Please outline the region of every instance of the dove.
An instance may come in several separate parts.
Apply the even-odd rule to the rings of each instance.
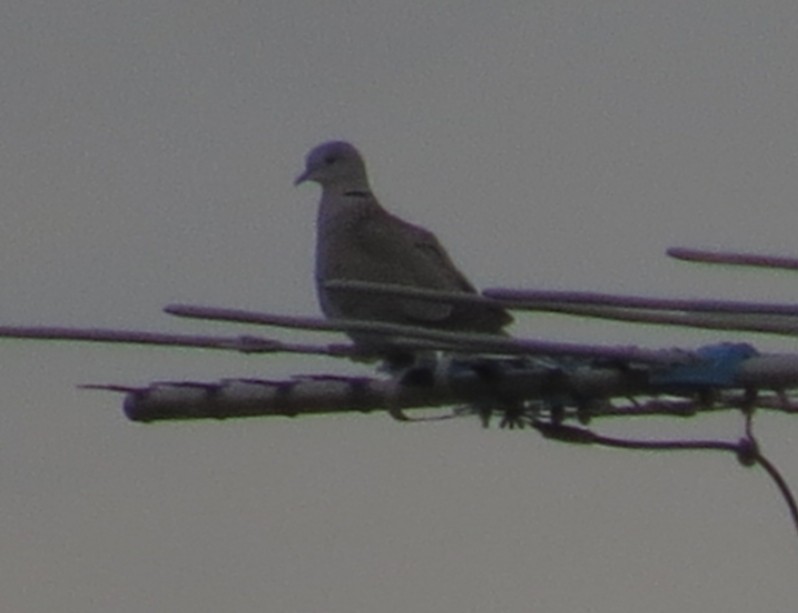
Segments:
[[[394,284],[408,287],[474,294],[477,290],[460,271],[432,232],[403,220],[384,209],[371,191],[363,158],[354,145],[341,141],[331,141],[317,146],[307,155],[305,169],[295,180],[295,186],[309,181],[318,183],[322,190],[317,217],[317,235],[315,269],[316,290],[321,309],[327,318],[367,320],[418,326],[439,330],[503,334],[502,329],[513,320],[508,312],[499,306],[476,304],[454,304],[331,290],[324,286],[328,281],[339,280]],[[350,336],[360,350],[386,357],[391,355],[389,339],[353,332]]]

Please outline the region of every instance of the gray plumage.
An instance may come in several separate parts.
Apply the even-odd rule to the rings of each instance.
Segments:
[[[453,304],[333,291],[324,288],[325,281],[336,279],[394,284],[445,291],[476,293],[475,289],[454,264],[433,233],[423,228],[401,220],[384,209],[371,192],[363,159],[355,147],[348,143],[335,141],[316,146],[307,156],[305,170],[296,180],[296,185],[311,180],[321,185],[322,192],[317,221],[316,272],[317,291],[322,311],[327,317],[371,320],[421,326],[444,330],[500,334],[513,319],[505,310],[494,306]],[[362,347],[376,348],[373,338],[352,334],[353,340]]]

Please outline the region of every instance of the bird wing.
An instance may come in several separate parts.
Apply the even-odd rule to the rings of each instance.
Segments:
[[[432,232],[404,221],[382,210],[377,214],[363,219],[364,225],[358,233],[364,250],[373,257],[383,259],[391,265],[390,283],[445,291],[457,291],[476,293],[475,289],[454,264],[446,251]],[[440,322],[451,316],[455,306],[450,304],[419,300],[401,300],[402,310],[408,319],[420,322]]]

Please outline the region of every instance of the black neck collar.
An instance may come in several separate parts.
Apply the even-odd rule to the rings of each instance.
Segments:
[[[344,196],[348,197],[361,198],[367,198],[372,195],[367,191],[357,190],[350,191],[344,192]]]

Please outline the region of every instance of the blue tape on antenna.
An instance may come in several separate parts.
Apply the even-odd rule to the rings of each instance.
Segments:
[[[693,387],[699,388],[708,387],[734,387],[737,383],[737,374],[742,363],[758,354],[757,350],[751,345],[746,343],[719,343],[698,348],[695,352],[698,359],[695,363],[678,365],[664,370],[652,370],[650,377],[650,384],[678,388]]]

